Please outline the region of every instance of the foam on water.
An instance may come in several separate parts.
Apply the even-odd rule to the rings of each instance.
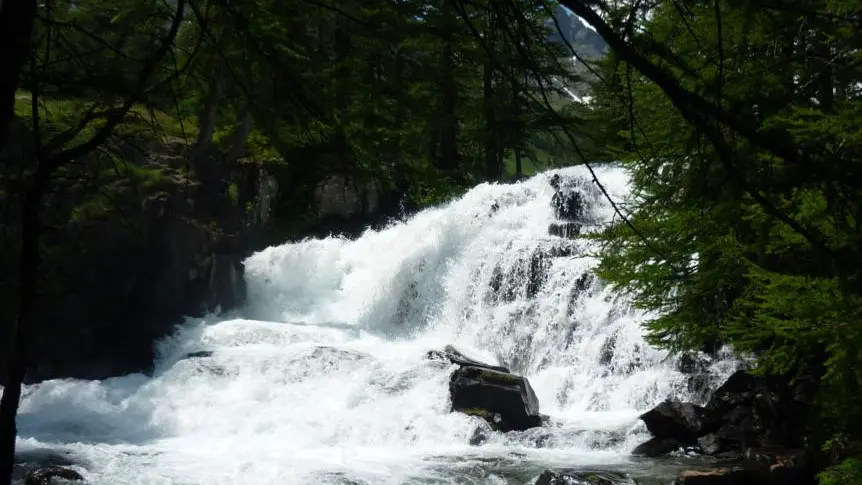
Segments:
[[[333,238],[281,245],[263,250],[245,261],[250,300],[239,315],[191,321],[160,344],[155,376],[134,375],[102,381],[58,380],[27,387],[19,418],[21,450],[46,447],[68,451],[85,465],[84,474],[94,485],[154,484],[179,485],[347,483],[526,483],[546,466],[630,465],[628,451],[646,436],[637,414],[669,396],[687,398],[686,377],[676,370],[676,361],[644,344],[640,324],[644,317],[592,276],[594,242],[548,236],[548,225],[554,222],[549,177],[558,172],[566,184],[581,192],[587,205],[583,222],[589,231],[613,219],[613,211],[581,167],[542,174],[516,185],[480,185],[448,205],[427,210],[381,231],[369,231],[355,241]],[[468,445],[477,420],[448,412],[448,379],[453,367],[424,359],[425,352],[449,344],[480,360],[505,365],[529,377],[551,425],[526,432],[494,435],[482,446]],[[597,175],[617,201],[627,195],[627,175],[616,167],[601,167]],[[719,380],[731,370],[729,362],[716,362],[710,372]],[[189,352],[212,350],[211,356],[184,358]]]

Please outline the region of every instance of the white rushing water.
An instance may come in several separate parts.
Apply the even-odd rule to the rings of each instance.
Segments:
[[[449,205],[428,210],[379,232],[369,231],[355,241],[333,238],[288,244],[263,250],[245,261],[250,300],[238,314],[191,321],[159,345],[160,357],[153,377],[135,375],[101,381],[58,380],[27,387],[19,418],[21,450],[48,448],[69,452],[89,481],[97,485],[370,484],[527,483],[548,466],[624,466],[633,462],[628,452],[648,436],[636,416],[670,395],[688,399],[687,377],[676,370],[676,361],[644,344],[640,327],[643,316],[592,276],[594,242],[550,236],[547,227],[555,221],[549,177],[555,172],[586,201],[585,231],[612,220],[613,212],[583,168],[570,168],[544,174],[514,185],[480,185]],[[496,434],[480,447],[468,444],[477,419],[448,412],[448,379],[453,367],[424,359],[425,352],[450,344],[473,358],[506,365],[528,377],[551,424],[522,433]],[[597,175],[616,200],[627,195],[627,178],[620,168],[601,167]],[[728,374],[730,364],[718,361],[711,369],[716,379]],[[182,358],[201,349],[212,351],[209,357]]]

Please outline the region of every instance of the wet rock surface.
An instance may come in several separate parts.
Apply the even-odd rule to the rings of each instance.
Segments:
[[[562,470],[547,470],[538,477],[535,485],[611,485],[634,484],[635,482],[629,477],[620,473],[605,471]]]
[[[555,175],[550,179],[550,184],[555,191],[551,201],[552,207],[557,218],[564,221],[575,221],[582,220],[585,213],[585,201],[581,193],[573,187],[565,185],[559,175]]]
[[[651,434],[662,439],[673,439],[683,443],[690,443],[696,440],[705,428],[706,410],[695,404],[669,400],[661,403],[639,417],[646,425]]]
[[[565,238],[576,238],[580,233],[581,229],[581,225],[575,222],[566,222],[562,223],[551,223],[548,228],[549,235]]]
[[[527,378],[512,373],[505,367],[486,364],[466,356],[452,346],[446,346],[443,351],[431,350],[425,356],[433,360],[444,360],[460,366],[450,377],[449,389],[452,412],[458,412],[481,418],[490,426],[489,430],[478,428],[470,440],[471,444],[480,444],[487,440],[489,431],[521,431],[541,426],[548,419],[539,413],[539,401]]]
[[[787,449],[802,448],[804,439],[803,425],[806,417],[805,390],[800,388],[803,383],[791,386],[788,380],[757,377],[739,370],[714,392],[706,406],[701,407],[694,404],[675,401],[666,401],[640,416],[654,438],[659,440],[672,439],[687,445],[698,447],[704,454],[715,455],[725,453],[740,456],[749,448],[768,447],[778,447]]]
[[[526,378],[509,373],[500,372],[481,367],[465,366],[453,372],[449,385],[452,410],[483,418],[497,431],[521,431],[542,425],[542,419],[539,413],[539,403],[534,391]]]
[[[57,466],[48,466],[46,467],[36,468],[32,469],[25,473],[24,480],[24,485],[46,485],[59,484],[71,482],[79,482],[84,480],[83,476],[75,470],[68,468]]]
[[[47,449],[37,449],[16,452],[12,483],[18,485],[48,485],[84,481],[83,475],[70,467],[82,465],[71,458],[68,454]]]
[[[677,401],[665,401],[641,416],[653,438],[637,447],[632,454],[654,457],[684,448],[728,461],[731,465],[707,470],[683,472],[675,483],[688,485],[761,484],[782,483],[805,484],[814,483],[814,475],[804,450],[804,426],[807,416],[807,403],[813,388],[805,379],[794,381],[783,378],[766,378],[752,375],[745,371],[738,371],[716,390],[707,404],[703,407]]]

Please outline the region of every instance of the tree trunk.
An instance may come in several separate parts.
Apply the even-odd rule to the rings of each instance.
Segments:
[[[336,130],[333,141],[333,148],[336,162],[339,167],[347,167],[350,163],[350,156],[346,130],[349,114],[350,67],[348,63],[351,49],[351,37],[349,20],[339,17],[336,23],[334,35],[334,48],[336,68],[335,98]]]
[[[36,290],[38,273],[41,262],[39,243],[41,231],[40,212],[44,191],[48,176],[43,167],[39,167],[30,186],[25,193],[22,206],[20,259],[18,271],[20,304],[18,317],[10,334],[14,336],[10,352],[5,385],[0,403],[0,485],[11,485],[17,433],[16,420],[27,363],[28,354],[26,333],[32,329],[34,324],[37,294]]]
[[[222,94],[223,86],[221,72],[221,61],[219,60],[214,70],[214,75],[211,81],[203,109],[199,117],[200,121],[199,132],[195,149],[198,154],[205,152],[211,144],[216,126],[218,108]]]
[[[520,146],[515,148],[515,173],[516,179],[521,179],[523,175],[522,160],[522,155]]]
[[[450,171],[455,171],[460,166],[457,143],[458,122],[456,109],[458,96],[455,75],[453,40],[453,33],[455,29],[455,9],[454,0],[445,0],[443,13],[444,31],[445,36],[441,59],[440,85],[441,91],[440,106],[441,122],[440,145],[441,150],[439,162],[439,168]]]
[[[28,57],[36,8],[36,0],[1,0],[0,5],[0,48],[0,92],[0,151],[4,147],[8,137],[8,130],[14,116],[15,96],[19,83],[20,73]]]
[[[226,163],[231,163],[235,161],[246,154],[248,138],[251,132],[253,122],[253,118],[250,110],[247,105],[241,112],[238,124],[232,136],[233,141],[230,149],[225,158]]]
[[[485,179],[491,181],[498,179],[497,166],[497,137],[495,131],[496,128],[492,81],[492,69],[489,61],[485,61],[483,68],[483,106],[485,122],[484,132],[485,138],[484,149],[485,171]]]

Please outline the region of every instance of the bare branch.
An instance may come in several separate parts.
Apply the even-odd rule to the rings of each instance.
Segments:
[[[85,142],[55,155],[48,156],[39,166],[40,171],[47,171],[46,175],[55,169],[91,152],[108,138],[130,110],[142,97],[146,91],[152,75],[161,61],[169,52],[178,32],[183,19],[186,0],[177,0],[176,13],[168,33],[163,39],[160,47],[140,71],[135,87],[130,95],[126,98],[125,102],[118,110],[107,117],[106,122],[94,136]]]

